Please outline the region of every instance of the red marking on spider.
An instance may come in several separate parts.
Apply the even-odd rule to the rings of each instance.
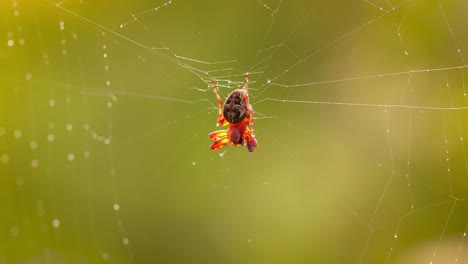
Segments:
[[[253,152],[257,145],[253,130],[253,117],[254,111],[252,107],[249,103],[248,86],[248,75],[245,73],[244,80],[244,85],[242,89],[236,89],[229,94],[224,104],[224,106],[214,80],[212,80],[211,85],[218,101],[218,122],[219,126],[224,126],[229,125],[228,129],[215,131],[210,133],[208,137],[215,142],[209,147],[213,150],[217,150],[229,144],[234,146],[239,145],[246,145],[249,152]]]

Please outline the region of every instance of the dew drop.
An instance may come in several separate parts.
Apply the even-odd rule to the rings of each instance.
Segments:
[[[60,220],[56,219],[53,219],[52,224],[52,225],[54,228],[58,228],[60,225]]]
[[[39,165],[39,161],[37,159],[33,159],[31,162],[31,166],[34,168],[37,168]]]
[[[122,242],[124,245],[128,245],[129,243],[129,239],[127,238],[123,238]]]
[[[67,158],[69,161],[73,161],[74,159],[75,158],[73,153],[69,153],[67,157]]]
[[[10,158],[9,157],[7,154],[3,154],[0,158],[0,159],[3,164],[7,164],[8,163]]]
[[[17,128],[14,132],[14,136],[17,138],[21,138],[22,134],[22,131],[18,129]]]
[[[53,142],[55,138],[53,134],[49,134],[47,137],[47,139],[49,142]]]
[[[30,142],[30,147],[32,150],[36,150],[38,145],[37,146],[37,142],[33,140],[33,141]]]
[[[120,207],[121,206],[117,203],[116,202],[113,206],[114,211],[119,211]]]

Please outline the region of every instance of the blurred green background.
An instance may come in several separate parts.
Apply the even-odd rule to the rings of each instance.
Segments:
[[[468,162],[466,140],[468,129],[466,52],[468,48],[467,3],[460,1],[283,1],[279,0],[201,1],[99,1],[75,0],[58,2],[17,0],[0,2],[0,81],[0,264],[13,263],[430,263],[468,262],[467,224]],[[259,145],[250,155],[245,147],[226,147],[219,151],[210,151],[208,134],[216,128],[216,99],[208,84],[215,78],[223,97],[242,85],[244,72],[250,72],[250,99],[255,111],[255,132]]]

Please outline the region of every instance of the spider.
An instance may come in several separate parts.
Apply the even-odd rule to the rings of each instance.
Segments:
[[[209,133],[209,138],[215,142],[209,147],[213,150],[217,150],[229,144],[236,146],[237,145],[246,145],[249,152],[253,152],[258,145],[253,132],[253,117],[254,111],[252,107],[249,103],[248,86],[248,74],[244,74],[244,85],[242,89],[236,89],[229,94],[224,104],[224,106],[214,80],[212,80],[211,85],[218,101],[218,126],[224,126],[229,125],[228,130],[220,130]]]

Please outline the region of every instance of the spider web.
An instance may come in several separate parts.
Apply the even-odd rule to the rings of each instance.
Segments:
[[[467,49],[465,3],[441,0],[296,2],[280,0],[204,1],[129,1],[125,3],[83,1],[12,1],[0,3],[1,31],[2,85],[0,100],[0,187],[2,212],[0,250],[0,263],[411,263],[468,263],[467,230],[468,159],[466,151],[467,110],[465,53]],[[249,96],[255,112],[255,133],[260,146],[250,155],[244,147],[226,147],[217,152],[209,150],[208,132],[216,130],[217,102],[209,84],[214,78],[223,97],[242,85],[245,72],[249,73]]]

